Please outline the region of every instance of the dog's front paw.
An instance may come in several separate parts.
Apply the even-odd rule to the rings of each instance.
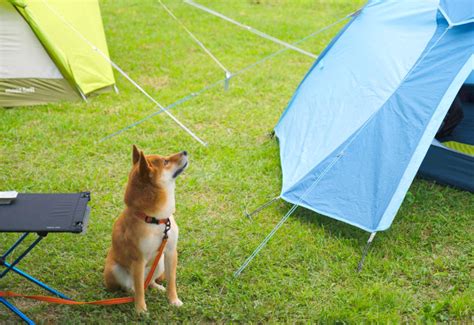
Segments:
[[[151,282],[150,285],[152,288],[157,289],[160,291],[166,291],[166,288],[162,285],[159,284],[155,282]]]
[[[180,299],[176,298],[176,299],[170,301],[170,304],[176,307],[180,307],[184,304],[183,303]]]
[[[136,304],[135,307],[136,313],[140,315],[148,313],[147,312],[147,308],[146,304],[142,303],[144,304]]]

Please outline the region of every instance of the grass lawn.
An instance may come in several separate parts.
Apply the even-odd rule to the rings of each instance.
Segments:
[[[87,190],[92,192],[90,225],[86,235],[51,235],[21,264],[25,270],[78,300],[91,300],[119,296],[105,291],[102,276],[105,255],[110,243],[111,226],[123,207],[123,192],[131,162],[131,145],[136,144],[147,153],[169,153],[186,149],[190,154],[190,167],[177,182],[177,221],[180,226],[178,292],[185,305],[180,310],[169,306],[164,295],[155,291],[147,291],[148,317],[137,317],[132,305],[108,307],[74,307],[51,305],[17,299],[13,301],[34,320],[45,323],[214,322],[331,322],[471,321],[474,313],[473,256],[473,234],[474,198],[472,194],[420,180],[415,180],[391,228],[376,237],[362,273],[354,273],[369,233],[300,208],[286,223],[239,279],[233,279],[233,273],[291,206],[283,202],[276,203],[249,221],[242,214],[280,193],[281,175],[277,142],[268,136],[297,86],[314,60],[290,49],[233,78],[228,92],[220,85],[176,107],[172,112],[210,145],[203,147],[186,134],[163,113],[115,137],[99,142],[104,137],[153,112],[154,106],[120,75],[116,74],[120,94],[109,93],[92,98],[88,104],[78,102],[0,110],[0,190],[14,189],[23,192],[70,192]],[[223,73],[163,10],[157,1],[121,0],[101,0],[100,4],[111,57],[161,103],[167,105],[222,78]],[[222,1],[200,0],[200,3],[285,41],[295,42],[360,7],[364,1],[334,0],[244,0]],[[231,71],[237,71],[282,47],[178,1],[164,0],[169,7]],[[340,23],[315,37],[306,40],[298,46],[318,54],[344,24]],[[12,274],[0,282],[0,289],[26,293],[44,293]],[[0,322],[17,323],[16,319],[0,305]],[[10,245],[16,236],[1,234],[0,249]]]

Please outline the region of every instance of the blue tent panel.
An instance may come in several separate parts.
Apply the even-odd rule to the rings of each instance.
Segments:
[[[452,29],[438,11],[438,1],[407,1],[371,1],[315,64],[300,85],[275,128],[279,140],[283,179],[281,198],[371,232],[385,230],[390,226],[423,160],[437,131],[457,93],[474,68],[474,24],[464,24]]]
[[[467,84],[474,84],[474,70],[469,76],[466,81]]]
[[[348,137],[359,129],[388,99],[397,89],[410,70],[416,63],[437,29],[436,18],[437,11],[436,3],[430,2],[405,1],[402,5],[396,2],[381,2],[375,1],[366,5],[360,13],[324,56],[319,58],[299,87],[275,129],[281,143],[281,150],[283,174],[283,191],[292,186],[305,176],[308,172],[344,142]],[[282,157],[294,156],[299,159],[286,159]],[[316,126],[311,128],[308,135],[308,125]],[[291,137],[279,136],[290,133]]]
[[[474,0],[441,0],[439,4],[439,8],[441,12],[448,22],[450,26],[456,26],[460,25],[474,22]]]

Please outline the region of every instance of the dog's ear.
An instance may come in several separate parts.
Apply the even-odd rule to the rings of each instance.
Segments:
[[[140,153],[138,149],[135,145],[133,145],[133,149],[132,160],[133,164],[135,164],[139,161],[140,155]]]
[[[144,151],[140,151],[139,156],[139,161],[138,159],[139,167],[139,173],[144,176],[148,176],[150,171],[150,167],[147,161],[143,152]]]

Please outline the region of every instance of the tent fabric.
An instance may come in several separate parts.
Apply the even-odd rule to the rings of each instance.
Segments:
[[[58,79],[23,78],[19,79],[0,79],[0,107],[31,106],[31,105],[46,104],[55,101],[79,100],[80,96],[74,90],[70,85],[68,81],[62,78]]]
[[[443,184],[455,186],[461,189],[474,193],[474,156],[467,155],[455,150],[445,147],[442,143],[435,141],[431,146],[419,170],[419,175],[423,178]]]
[[[85,95],[99,89],[115,84],[112,68],[109,63],[90,47],[68,24],[74,27],[80,34],[108,56],[108,50],[103,29],[100,10],[97,0],[77,1],[53,0],[25,0],[20,3],[16,2],[18,10],[29,24],[65,77],[75,83]]]
[[[447,142],[443,142],[443,145],[447,147],[455,150],[459,152],[473,156],[474,156],[474,146],[472,145],[467,144],[459,142],[453,141],[449,141]]]
[[[93,93],[106,90],[115,84],[112,68],[109,62],[92,48],[91,43],[108,56],[108,51],[102,24],[100,10],[97,0],[76,1],[56,0],[0,0],[0,106],[20,106],[42,104],[54,101],[79,99],[83,96]]]
[[[343,143],[346,139],[364,124],[367,120],[393,93],[409,70],[414,65],[436,29],[434,18],[436,14],[436,7],[424,13],[424,21],[412,20],[409,14],[392,18],[399,21],[384,29],[376,28],[386,17],[390,17],[398,4],[390,2],[387,6],[375,5],[368,5],[351,24],[327,53],[312,68],[296,92],[275,130],[277,135],[288,126],[294,131],[290,139],[280,138],[280,142],[291,141],[287,147],[283,142],[281,148],[292,148],[295,144],[304,151],[299,162],[282,159],[282,164],[292,164],[282,169],[289,171],[283,174],[283,190],[305,176],[309,171]],[[316,125],[320,121],[324,120],[325,126],[311,129],[312,136],[308,138],[306,129],[297,130],[291,126],[301,121],[300,115],[310,120],[308,124]],[[316,104],[325,107],[331,106],[331,110],[314,110]],[[415,8],[421,5],[415,2],[407,4],[406,9]],[[390,74],[379,74],[386,66],[391,66]],[[313,103],[314,89],[318,89],[319,97]],[[333,98],[341,98],[336,103]],[[312,137],[319,139],[319,141],[313,141]],[[362,38],[371,39],[371,43]],[[391,42],[384,42],[389,38]],[[321,96],[324,92],[328,96]],[[382,42],[385,46],[379,46]]]
[[[474,66],[473,44],[474,32],[471,24],[460,25],[452,29],[438,11],[439,1],[369,1],[359,14],[314,64],[296,91],[274,130],[280,142],[280,153],[283,177],[281,197],[288,201],[371,232],[385,230],[390,226],[433,138],[459,89],[472,71]]]
[[[474,70],[469,76],[466,81],[466,84],[472,84],[470,85],[474,84]]]
[[[459,125],[456,126],[451,135],[446,137],[442,139],[443,142],[452,141],[463,143],[470,145],[474,145],[474,102],[465,102],[461,105],[463,112],[464,116]],[[471,93],[474,95],[474,88]]]
[[[448,22],[450,26],[456,26],[470,23],[474,22],[474,1],[470,0],[440,0],[439,7],[440,11]]]
[[[435,139],[432,144],[417,174],[426,179],[433,180],[439,183],[454,186],[474,193],[474,152],[465,151],[466,146],[474,149],[474,102],[462,102],[462,107],[464,114],[464,118],[454,130],[451,135],[442,139],[442,143]],[[474,88],[470,90],[474,93]]]
[[[68,100],[81,99],[77,93],[64,78],[26,22],[9,3],[2,1],[0,5],[0,100],[0,106],[8,107],[13,106],[24,106],[50,102],[52,97],[58,100]]]
[[[0,5],[0,78],[38,78],[63,79],[62,75],[26,22],[10,4],[2,1]]]

